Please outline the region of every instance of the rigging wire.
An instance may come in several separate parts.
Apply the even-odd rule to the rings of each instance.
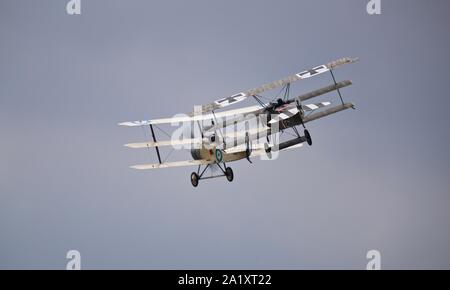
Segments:
[[[169,152],[165,158],[162,163],[164,163],[168,160],[171,155],[175,150],[176,149],[172,147],[171,151]]]
[[[285,90],[286,85],[284,85],[280,90],[275,96],[275,97],[271,99],[271,102],[278,98],[282,91]]]
[[[253,95],[253,98],[260,104],[262,108],[266,108],[267,106],[258,98],[262,97],[258,95]]]
[[[155,127],[161,132],[170,138],[173,137],[169,134],[164,130],[158,126],[156,125],[152,125]],[[175,148],[173,148],[173,145],[171,151],[167,154],[162,163],[166,162],[173,152],[174,152]],[[150,149],[148,146],[147,147]]]
[[[152,125],[155,127],[167,136],[171,138],[171,135],[166,132],[166,131],[162,129],[158,126],[156,125]]]

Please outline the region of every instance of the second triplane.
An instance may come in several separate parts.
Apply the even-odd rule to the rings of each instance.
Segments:
[[[187,166],[198,166],[197,171],[191,173],[190,179],[193,186],[197,187],[200,180],[220,177],[224,177],[231,182],[234,178],[233,170],[226,164],[246,158],[251,163],[250,157],[260,156],[264,155],[268,159],[272,159],[272,154],[286,150],[302,147],[305,142],[311,146],[312,142],[311,136],[305,125],[310,122],[350,108],[354,108],[354,103],[345,103],[339,90],[352,84],[348,79],[337,83],[332,70],[342,65],[356,62],[358,58],[342,58],[267,84],[224,98],[202,106],[185,116],[159,119],[126,122],[118,123],[122,126],[133,127],[148,126],[152,137],[152,141],[126,144],[128,148],[146,148],[155,147],[158,163],[135,165],[130,168],[142,170]],[[196,124],[201,136],[192,136],[186,139],[177,139],[157,141],[154,127],[160,129],[157,125],[174,123]],[[289,98],[290,85],[294,82],[316,76],[329,71],[334,84],[293,98]],[[191,152],[192,160],[170,162],[162,161],[160,151],[162,146],[187,146]],[[305,101],[333,91],[337,91],[340,99],[340,104],[329,108],[330,102],[323,102],[308,104],[302,104]],[[249,122],[249,118],[256,118],[264,121],[263,125],[256,128],[246,128],[238,132],[226,133],[228,127]],[[264,103],[260,94],[278,88],[284,88],[284,97],[272,102]],[[219,110],[240,102],[248,98],[253,98],[258,104],[254,106],[244,107],[239,109],[224,111]],[[280,132],[285,133],[288,129],[292,129],[294,138],[283,142],[271,142],[270,138]],[[217,175],[205,176],[206,170],[213,166],[219,168],[221,173]],[[211,123],[207,126],[203,125],[204,120]],[[301,126],[303,134],[298,131],[297,126]],[[256,143],[263,138],[267,139],[261,143]]]

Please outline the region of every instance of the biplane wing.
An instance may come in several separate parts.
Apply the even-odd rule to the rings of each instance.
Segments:
[[[188,160],[186,161],[167,162],[152,164],[143,164],[130,166],[130,168],[141,170],[152,169],[166,168],[177,167],[191,166],[206,165],[215,163],[214,159],[210,161],[208,160]]]
[[[200,145],[203,143],[212,143],[208,138],[184,138],[182,139],[155,141],[140,142],[124,144],[124,146],[130,148],[135,149],[157,147],[171,146],[192,145]],[[251,135],[258,135],[262,137],[266,136],[266,132],[269,127],[265,126],[258,128],[252,128],[246,131],[238,131],[224,132],[217,137],[221,138],[225,138],[227,142],[232,143],[234,139],[240,138],[244,138],[247,133]]]
[[[202,114],[202,112],[191,116],[185,115],[181,116],[177,116],[170,118],[166,118],[147,120],[134,121],[130,121],[119,123],[120,126],[126,126],[130,127],[143,126],[163,124],[169,124],[183,122],[192,122],[210,120],[220,119],[236,115],[242,115],[254,113],[260,111],[261,107],[257,105],[251,106],[237,109],[214,113]]]
[[[311,69],[303,71],[282,79],[265,84],[259,87],[217,100],[209,104],[202,106],[202,113],[208,112],[223,108],[236,103],[240,102],[244,100],[248,97],[260,94],[266,91],[281,87],[290,83],[301,80],[309,78],[329,71],[342,65],[351,63],[356,62],[359,58],[350,58],[346,57],[328,63],[323,65],[317,66]]]
[[[125,144],[124,146],[130,148],[137,149],[142,148],[157,147],[170,146],[191,145],[195,145],[200,144],[204,141],[203,140],[202,138],[185,138],[187,139],[173,140],[166,140],[153,142],[153,141],[144,142],[132,143]]]
[[[217,162],[214,160],[188,160],[184,161],[180,161],[150,164],[143,164],[130,166],[130,168],[139,170],[158,169],[164,168],[183,167],[190,166],[209,165]],[[263,156],[266,152],[263,144],[258,144],[257,148],[252,150],[251,157]],[[303,144],[297,144],[279,151],[286,151],[284,150],[299,148],[303,146]],[[242,148],[238,147],[232,152],[226,152],[229,153],[234,153],[245,152],[246,148]]]

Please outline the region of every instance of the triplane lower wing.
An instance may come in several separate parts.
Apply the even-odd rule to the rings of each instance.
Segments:
[[[342,58],[264,85],[254,89],[248,90],[197,108],[191,113],[167,118],[125,122],[119,123],[120,126],[133,127],[149,126],[152,140],[124,145],[132,149],[145,148],[156,148],[158,163],[135,165],[130,168],[142,170],[190,166],[198,166],[197,171],[191,173],[191,184],[197,187],[199,180],[224,176],[231,182],[234,177],[233,170],[225,164],[246,158],[251,164],[251,157],[263,156],[267,159],[273,159],[274,154],[289,149],[301,148],[305,142],[312,146],[312,137],[306,128],[305,124],[350,108],[354,108],[353,104],[344,102],[340,90],[352,84],[349,80],[336,82],[333,70],[337,67],[355,62],[358,58]],[[330,72],[334,84],[301,95],[294,98],[289,98],[291,83],[325,73]],[[163,124],[180,124],[184,126],[190,123],[190,136],[181,138],[172,136],[171,140],[157,141],[154,128]],[[193,160],[166,162],[162,161],[159,148],[168,146],[190,150]],[[336,90],[340,99],[340,104],[330,107],[333,102],[325,101],[307,104],[302,103],[308,100],[331,92]],[[279,98],[274,102],[265,103],[261,99],[261,93],[281,87],[285,90],[284,98]],[[238,103],[248,98],[252,97],[257,101],[258,105],[246,107],[225,111],[216,111],[230,105]],[[222,173],[218,175],[205,176],[205,171],[212,166],[218,167]],[[292,129],[294,138],[284,141],[278,138],[289,129]],[[298,131],[297,126],[303,126],[303,135]],[[200,132],[195,137],[193,131]],[[251,128],[249,124],[257,125]]]

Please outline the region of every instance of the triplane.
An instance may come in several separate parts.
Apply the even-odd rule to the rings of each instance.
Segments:
[[[352,84],[349,80],[337,82],[333,73],[334,69],[342,65],[356,62],[358,58],[342,58],[335,61],[330,62],[265,85],[227,97],[197,108],[191,113],[187,115],[168,118],[118,123],[122,126],[134,127],[149,126],[152,141],[126,144],[128,148],[155,148],[159,163],[135,165],[130,167],[139,170],[187,166],[198,166],[197,171],[191,173],[191,182],[194,187],[198,186],[200,180],[225,176],[228,181],[233,181],[234,173],[227,163],[243,159],[247,159],[251,163],[250,157],[260,156],[271,160],[274,154],[289,149],[302,147],[304,143],[312,146],[312,138],[305,125],[310,122],[350,108],[354,108],[354,103],[344,103],[340,90]],[[334,84],[293,98],[289,97],[291,83],[321,74],[329,71]],[[182,134],[182,138],[172,136],[171,140],[157,141],[154,127],[160,129],[157,125],[179,123],[192,126],[188,139]],[[190,149],[192,160],[169,162],[162,161],[160,151],[162,146],[172,146],[176,148]],[[340,99],[340,104],[329,108],[330,102],[321,102],[309,104],[302,104],[308,100],[333,91],[337,91]],[[263,101],[262,93],[277,88],[284,90],[284,98],[276,97],[267,103]],[[225,111],[220,110],[240,102],[248,98],[253,98],[258,105]],[[289,140],[280,142],[276,135],[285,133],[288,129],[292,129],[294,138]],[[217,175],[205,176],[205,171],[212,166],[219,168],[221,173]],[[303,127],[303,135],[299,131],[297,126]],[[257,125],[252,127],[248,124]]]

